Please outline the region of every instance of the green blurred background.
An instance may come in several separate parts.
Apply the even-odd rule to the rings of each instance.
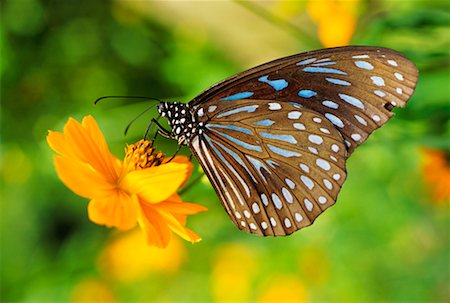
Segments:
[[[255,301],[326,302],[449,302],[449,227],[448,222],[450,81],[449,77],[450,13],[448,1],[285,1],[245,2],[236,1],[196,2],[10,0],[1,2],[1,241],[1,302],[42,302],[70,301],[75,302]],[[177,239],[166,251],[145,247],[140,233],[122,233],[91,223],[87,217],[87,201],[73,194],[57,178],[52,161],[52,153],[44,140],[48,129],[61,131],[69,116],[79,119],[92,113],[104,132],[113,153],[122,159],[124,144],[136,141],[143,132],[154,111],[137,121],[126,138],[123,129],[133,117],[148,107],[149,103],[110,99],[94,107],[93,100],[104,95],[140,95],[187,102],[204,89],[228,76],[272,59],[309,50],[346,43],[389,47],[402,52],[419,66],[420,76],[416,92],[405,109],[396,110],[397,115],[355,152],[348,162],[348,177],[335,207],[319,218],[313,226],[285,238],[261,238],[238,231],[225,214],[211,186],[204,178],[183,195],[183,199],[205,205],[210,211],[189,218],[188,226],[201,235],[204,241],[194,245]],[[169,155],[176,150],[176,143],[161,139],[156,145]]]

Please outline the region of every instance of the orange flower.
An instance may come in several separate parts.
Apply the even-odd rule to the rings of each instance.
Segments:
[[[307,11],[310,16],[317,25],[318,29],[318,36],[321,43],[326,47],[332,47],[348,45],[354,33],[356,27],[357,17],[358,0],[331,0],[327,1],[321,0],[309,0],[307,4]]]
[[[423,159],[423,164],[422,168],[424,180],[432,191],[434,199],[438,202],[450,201],[450,165],[446,153],[443,151],[431,149],[422,149]]]
[[[160,153],[154,154],[155,149],[151,142],[142,140],[132,145],[127,147],[124,161],[119,160],[111,154],[104,138],[97,124],[92,116],[86,116],[81,124],[71,117],[66,124],[63,133],[49,131],[47,141],[51,148],[59,155],[54,156],[54,161],[58,175],[65,185],[75,193],[90,200],[88,207],[88,217],[94,223],[124,230],[132,229],[138,223],[145,232],[148,244],[160,247],[166,247],[170,241],[172,232],[193,243],[201,240],[199,236],[185,226],[187,216],[207,209],[195,204],[182,202],[176,191],[190,176],[192,169],[192,165],[185,156],[176,157],[169,163],[164,162],[164,156]]]

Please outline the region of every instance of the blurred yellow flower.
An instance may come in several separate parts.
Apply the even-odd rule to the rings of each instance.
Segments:
[[[73,303],[99,302],[112,303],[117,301],[110,287],[103,282],[99,280],[91,278],[87,278],[78,282],[74,287],[71,292],[70,302]]]
[[[317,24],[318,30],[318,38],[325,47],[334,47],[348,45],[355,31],[357,21],[357,17],[359,0],[308,0],[307,7],[307,11],[313,21]]]
[[[80,196],[90,199],[88,206],[88,217],[94,223],[124,230],[132,229],[138,223],[145,232],[148,244],[160,247],[166,247],[169,243],[173,231],[184,239],[194,243],[201,240],[199,236],[185,226],[187,216],[206,210],[204,207],[190,203],[185,203],[176,195],[176,191],[190,176],[192,169],[192,165],[186,157],[176,157],[170,163],[166,163],[161,153],[154,154],[155,149],[151,142],[142,140],[128,147],[124,161],[119,160],[111,154],[104,138],[97,124],[92,116],[86,116],[81,124],[71,117],[66,124],[63,133],[50,131],[47,140],[50,147],[58,154],[54,158],[56,169],[59,177],[67,187]]]
[[[173,273],[180,267],[186,255],[186,251],[184,247],[176,237],[172,240],[165,250],[160,249],[147,245],[140,234],[135,230],[118,237],[109,242],[100,254],[98,261],[98,267],[106,276],[120,282],[128,283],[137,281],[146,277],[151,273]]]
[[[257,253],[249,247],[239,244],[228,244],[219,248],[216,254],[215,259],[212,276],[212,294],[215,302],[249,302],[252,295],[252,286],[253,280],[256,270],[258,267]]]
[[[425,183],[429,186],[432,192],[434,200],[439,203],[446,202],[450,201],[450,171],[449,154],[443,151],[434,149],[422,149],[423,162],[422,169]]]
[[[307,302],[307,295],[305,287],[299,280],[292,276],[287,275],[271,276],[270,279],[259,294],[256,303],[270,303],[287,302],[292,303],[296,302],[301,303]]]

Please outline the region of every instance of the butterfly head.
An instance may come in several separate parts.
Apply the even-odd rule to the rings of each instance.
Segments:
[[[188,104],[176,102],[163,102],[158,105],[158,111],[161,117],[167,117],[170,127],[172,128],[170,137],[173,139],[178,141],[178,144],[189,146],[192,138],[197,135],[202,133],[203,123],[198,121],[197,116],[193,110]]]

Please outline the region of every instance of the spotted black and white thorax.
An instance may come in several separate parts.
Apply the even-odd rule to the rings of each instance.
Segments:
[[[189,146],[193,137],[202,133],[203,131],[203,122],[199,122],[197,114],[194,109],[187,104],[182,103],[178,102],[163,102],[158,105],[158,111],[161,117],[166,117],[171,128],[170,138],[179,141],[177,143],[185,146]]]

